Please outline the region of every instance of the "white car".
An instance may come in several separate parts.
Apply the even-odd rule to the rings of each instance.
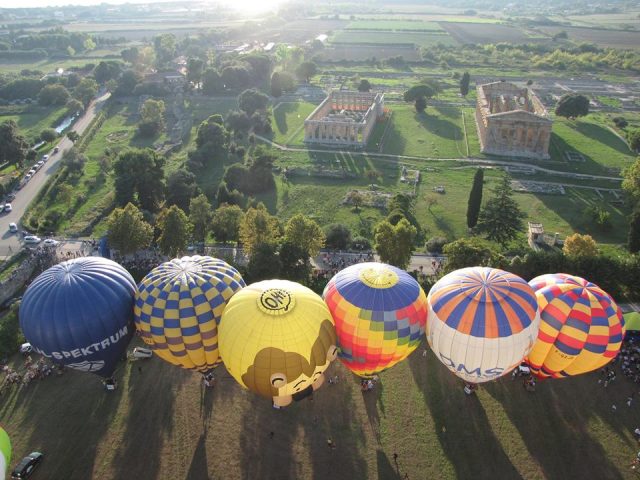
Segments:
[[[33,348],[31,344],[27,342],[25,343],[23,343],[20,348],[20,353],[26,354],[27,353],[31,353],[33,350]]]
[[[42,167],[42,165],[43,167],[45,162],[42,160],[40,161],[36,164],[36,165],[38,169]]]
[[[25,244],[37,244],[41,242],[41,239],[38,237],[34,235],[27,235],[29,236],[25,236],[24,239]]]
[[[29,170],[28,175],[34,176],[33,175],[36,173],[36,169],[31,168],[33,169]]]
[[[59,245],[60,242],[54,239],[48,238],[43,241],[43,244],[46,246],[51,246],[55,247],[55,246]]]
[[[153,354],[152,350],[142,347],[135,347],[131,353],[132,354],[130,354],[133,359],[143,359],[150,358],[154,355]]]
[[[49,158],[49,155],[46,155],[46,154],[42,156],[42,161],[46,162]]]
[[[4,205],[4,212],[11,212],[12,210],[12,205],[9,203],[8,203]]]
[[[18,231],[17,224],[12,222],[12,223],[9,224],[9,231],[12,233],[16,233]]]

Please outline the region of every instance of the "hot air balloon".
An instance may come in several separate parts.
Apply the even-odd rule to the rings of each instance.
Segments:
[[[101,257],[84,257],[63,262],[50,268],[37,277],[25,293],[19,312],[21,330],[36,351],[58,363],[74,369],[94,373],[106,378],[111,377],[119,359],[123,356],[133,332],[133,305],[135,290],[135,282],[129,273],[117,263]]]
[[[535,341],[540,320],[536,298],[532,288],[520,277],[502,270],[483,267],[473,267],[454,271],[441,279],[433,286],[428,296],[429,315],[427,323],[427,339],[430,346],[442,363],[455,374],[466,381],[474,384],[493,380],[507,373],[521,363]]]
[[[218,324],[229,298],[246,285],[238,271],[222,260],[206,256],[193,256],[173,259],[158,266],[145,276],[138,286],[134,310],[136,326],[144,342],[149,345],[158,356],[168,362],[186,369],[195,370],[205,374],[220,363],[218,344]]]
[[[537,340],[528,356],[527,361],[533,373],[540,378],[562,378],[592,371],[602,367],[615,357],[620,350],[625,332],[624,321],[620,310],[614,300],[598,286],[579,277],[566,274],[550,274],[537,277],[529,282],[536,294],[540,310],[541,322]]]
[[[287,406],[291,401],[303,399],[321,386],[324,380],[324,372],[337,355],[336,334],[330,312],[320,297],[308,288],[296,283],[284,280],[269,280],[252,284],[238,292],[229,302],[222,316],[219,328],[220,353],[227,369],[240,385],[260,395],[272,399],[275,406]]]
[[[11,445],[9,437],[5,430],[0,427],[0,480],[4,480],[7,468],[10,463],[11,459]]]
[[[336,325],[340,360],[355,374],[364,377],[369,377],[388,369],[404,359],[415,350],[422,340],[424,334],[427,315],[426,295],[416,280],[404,271],[392,266],[380,263],[360,263],[346,268],[335,275],[328,283],[323,293],[324,299],[331,312]]]

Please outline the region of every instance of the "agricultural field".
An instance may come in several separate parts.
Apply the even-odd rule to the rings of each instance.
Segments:
[[[374,30],[368,31],[342,30],[333,35],[330,40],[333,45],[344,44],[386,45],[403,45],[412,44],[420,46],[430,46],[438,44],[449,45],[455,45],[457,42],[444,32],[440,33],[432,32],[401,32]]]
[[[349,23],[345,28],[345,30],[371,30],[394,31],[416,31],[441,32],[442,28],[438,23],[432,22],[413,21],[391,20],[360,20]]]
[[[117,371],[118,390],[106,394],[95,376],[67,370],[62,378],[51,377],[25,387],[8,389],[0,399],[0,416],[12,440],[15,459],[35,450],[47,452],[37,476],[73,480],[134,478],[141,480],[188,478],[377,478],[381,479],[404,478],[570,478],[635,479],[629,466],[638,449],[631,430],[640,420],[637,410],[623,405],[635,388],[625,377],[606,389],[597,386],[598,373],[569,379],[540,382],[535,393],[526,392],[520,381],[507,378],[481,386],[476,396],[466,397],[461,384],[436,358],[424,343],[406,361],[381,374],[380,382],[372,392],[361,393],[359,381],[336,360],[326,374],[340,378],[336,385],[325,384],[310,400],[301,401],[283,410],[274,410],[269,401],[240,388],[221,365],[216,371],[216,388],[203,389],[201,376],[164,363],[159,358],[124,364]],[[327,448],[327,438],[335,443],[336,449]],[[617,412],[611,412],[611,403],[618,404]]]
[[[640,28],[640,18],[637,16],[640,15],[640,11],[634,12],[618,13],[604,14],[580,15],[563,17],[564,20],[569,20],[573,25],[578,26],[594,27],[618,29],[624,30],[633,27]]]
[[[632,32],[616,30],[589,28],[567,27],[557,27],[541,27],[542,30],[552,36],[561,31],[567,31],[569,40],[576,42],[587,42],[595,44],[601,47],[610,47],[624,49],[640,49],[640,42],[638,41],[640,34],[637,32]]]
[[[527,32],[525,29],[508,25],[469,23],[442,23],[441,26],[458,42],[462,44],[476,44],[505,42],[510,43],[529,43],[535,41],[546,41],[546,39],[535,38],[536,34]]]
[[[386,46],[346,45],[334,44],[323,49],[317,54],[317,58],[321,61],[329,61],[334,62],[347,61],[351,62],[364,61],[371,59],[382,60],[393,57],[402,56],[405,61],[420,61],[422,57],[419,50],[413,46]]]

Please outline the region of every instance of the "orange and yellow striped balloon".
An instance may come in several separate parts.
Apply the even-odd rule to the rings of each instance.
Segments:
[[[541,322],[537,340],[528,356],[527,361],[533,373],[540,378],[561,378],[589,372],[598,369],[605,365],[619,353],[625,332],[624,323],[621,311],[609,294],[596,285],[581,278],[566,274],[550,274],[537,277],[529,282],[536,293],[541,314]]]

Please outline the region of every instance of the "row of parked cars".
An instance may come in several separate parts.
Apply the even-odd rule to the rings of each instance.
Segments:
[[[42,168],[49,158],[49,155],[42,155],[42,159],[32,166],[32,167],[27,173],[20,183],[20,187],[24,186],[35,174],[38,170]],[[59,150],[58,146],[54,148],[53,154],[57,153]]]

